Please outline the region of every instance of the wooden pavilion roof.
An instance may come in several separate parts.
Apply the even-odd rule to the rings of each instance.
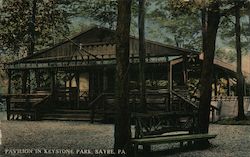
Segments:
[[[77,67],[99,65],[111,65],[115,64],[115,31],[106,28],[98,27],[93,27],[86,31],[80,33],[72,38],[66,40],[53,46],[53,47],[40,51],[16,61],[8,64],[5,68],[8,69],[24,69],[47,68],[56,67],[60,68],[71,67]],[[146,62],[151,63],[167,62],[171,57],[194,54],[200,54],[199,52],[190,50],[167,45],[157,42],[146,40],[146,51],[147,55]],[[130,36],[130,62],[135,63],[139,62],[138,56],[139,54],[139,39],[133,36]],[[214,61],[215,66],[233,75],[236,73],[236,68],[232,65],[224,62],[216,58]],[[250,76],[250,73],[243,72],[245,76]],[[200,55],[200,60],[203,60],[202,55]]]
[[[73,58],[78,60],[90,58],[96,59],[107,58],[115,58],[115,31],[106,28],[94,27],[90,29],[79,34],[72,38],[58,44],[52,47],[33,54],[33,55],[28,56],[17,61],[18,62],[43,61],[66,60],[70,60]],[[186,54],[195,53],[195,51],[188,50],[167,45],[157,42],[146,40],[146,50],[147,56],[180,56]],[[136,37],[130,36],[130,56],[138,56],[139,52],[139,41]]]
[[[214,58],[213,64],[214,62],[215,67],[223,71],[236,78],[237,76],[237,69],[236,65],[232,64],[233,63],[228,63],[218,58]],[[246,78],[246,82],[249,83],[250,83],[250,74],[248,70],[247,72],[247,70],[243,68],[242,72],[245,78]],[[202,62],[204,58],[203,54],[202,53],[201,55],[200,53],[199,58]]]

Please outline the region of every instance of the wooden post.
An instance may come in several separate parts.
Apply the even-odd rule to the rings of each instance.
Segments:
[[[170,74],[169,72],[170,76],[170,82],[169,87],[170,85],[170,91],[174,90],[173,89],[173,76],[172,65],[170,61]]]
[[[214,96],[217,96],[218,95],[217,86],[217,78],[218,80],[217,74],[215,74],[214,79],[214,88],[215,86],[214,91]]]
[[[35,70],[35,75],[36,79],[35,77],[36,81],[37,88],[41,87],[41,86],[40,83],[41,85],[40,79],[41,81],[40,75],[40,71],[39,70]]]
[[[25,93],[31,93],[31,71],[29,70],[27,70],[27,92]]]
[[[71,104],[72,102],[72,81],[73,77],[71,76],[71,72],[69,75],[69,100]]]
[[[64,80],[64,87],[66,90],[67,84],[67,80]]]
[[[211,108],[212,114],[212,123],[215,122],[215,109],[213,108]]]
[[[22,88],[22,93],[27,93],[27,79],[28,75],[26,74],[28,74],[26,70],[21,72]]]
[[[147,110],[146,93],[145,75],[145,60],[146,56],[145,39],[145,0],[139,0],[139,16],[138,20],[139,30],[138,29],[139,33],[139,75],[140,93],[140,106],[141,106],[143,111],[147,111]]]
[[[169,90],[168,99],[168,106],[167,110],[170,111],[171,111],[172,107],[171,102],[172,93],[171,95],[172,87],[172,66],[170,61],[168,61],[168,69],[167,67],[168,71],[167,70],[168,74],[168,92]]]
[[[244,96],[246,96],[247,92],[246,88],[247,90],[246,81],[243,75],[243,89],[244,87],[243,92],[244,90],[243,99],[244,99]],[[243,101],[244,101],[244,100],[243,100]]]
[[[230,80],[229,76],[227,76],[227,96],[230,96],[231,91]]]
[[[54,71],[51,70],[49,73],[51,74],[49,74],[50,76],[50,86],[51,90],[52,98],[55,98],[54,96],[55,92],[55,75]],[[54,99],[54,100],[55,100],[56,99]]]
[[[98,96],[101,92],[102,90],[101,81],[102,83],[101,78],[101,74],[100,70],[97,70],[97,88],[94,89],[97,89],[97,94]]]
[[[103,92],[105,92],[107,90],[108,86],[108,80],[107,73],[107,69],[105,66],[103,69]]]
[[[72,87],[72,81],[73,77],[71,76],[71,72],[70,74],[69,85],[70,90]]]
[[[11,83],[12,75],[12,71],[10,70],[8,70],[8,94],[11,94],[12,93],[11,88]],[[6,101],[7,105],[6,107],[7,111],[7,120],[10,120],[10,96],[8,96]]]
[[[90,102],[93,98],[93,75],[92,71],[89,71],[89,96]]]
[[[187,73],[187,56],[185,53],[183,56],[183,85],[186,85],[187,83],[188,78]]]
[[[97,77],[98,73],[96,69],[93,69],[91,73],[90,82],[90,93],[91,99],[93,99],[97,96],[98,86],[97,88],[98,84],[97,83],[98,79],[98,75]]]
[[[79,105],[80,99],[79,95],[80,91],[80,77],[79,73],[76,73],[75,76],[77,90],[76,97],[76,108],[78,109],[81,107]]]

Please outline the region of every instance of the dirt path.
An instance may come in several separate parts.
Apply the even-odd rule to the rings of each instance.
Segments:
[[[0,145],[1,151],[1,157],[31,156],[39,157],[46,156],[76,156],[76,152],[78,149],[78,156],[87,156],[88,150],[93,151],[101,149],[109,150],[113,148],[113,125],[95,124],[91,124],[83,122],[67,122],[45,121],[36,122],[12,121],[1,121],[2,145]],[[214,146],[209,149],[201,151],[193,151],[171,154],[166,155],[166,152],[160,153],[153,153],[152,156],[185,157],[250,157],[250,126],[210,125],[210,132],[218,135],[216,139],[211,140],[212,145]],[[159,146],[154,146],[154,149],[163,149],[170,146],[161,145]],[[50,152],[50,155],[43,153],[45,152],[56,150],[58,154],[54,152]],[[35,149],[44,151],[42,152],[34,153]],[[70,154],[70,151],[74,151],[74,155]],[[95,154],[94,156],[104,156],[103,154],[99,155]],[[19,153],[13,153],[13,151],[19,151]],[[30,155],[28,151],[34,151]]]

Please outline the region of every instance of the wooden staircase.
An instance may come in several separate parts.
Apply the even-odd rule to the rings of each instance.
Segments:
[[[86,109],[59,109],[50,104],[54,101],[50,99],[51,95],[46,95],[41,93],[37,93],[24,96],[20,95],[10,96],[8,100],[10,109],[9,110],[10,120],[43,120],[80,121],[103,122],[110,122],[114,121],[115,117],[115,97],[114,93],[103,93],[96,97],[93,101],[89,103]],[[169,93],[169,92],[159,90],[151,91],[147,91],[147,105],[149,108],[150,112],[158,113],[177,112],[192,112],[198,107],[189,100],[189,95],[187,87],[181,87]],[[137,92],[131,92],[130,95],[129,102],[132,113],[140,112],[139,110],[140,106],[139,93]],[[27,108],[27,102],[29,102],[32,106],[29,111],[25,110],[25,105]],[[180,118],[180,122],[185,123],[189,120],[184,117]]]
[[[91,111],[89,110],[72,110],[58,109],[56,110],[55,110],[47,112],[43,112],[41,118],[41,120],[50,120],[67,121],[90,121],[91,117]],[[94,121],[96,122],[100,122],[103,121],[103,118],[102,114],[96,114]]]
[[[191,98],[188,88],[189,87],[183,86],[177,86],[172,92],[171,90],[170,111],[179,111],[190,112],[195,110],[198,111],[198,105],[199,105],[196,101],[192,101]]]
[[[51,96],[50,94],[7,94],[9,95],[5,95],[7,104],[7,119],[10,120],[38,120],[39,118],[41,109],[47,104]]]

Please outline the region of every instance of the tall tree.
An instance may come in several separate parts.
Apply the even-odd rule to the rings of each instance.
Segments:
[[[131,0],[118,0],[118,13],[116,33],[116,63],[117,61],[116,70],[116,115],[115,130],[114,134],[115,140],[114,147],[116,152],[119,149],[125,149],[128,153],[129,147],[129,141],[131,137],[130,120],[129,97],[128,81],[129,65],[129,42],[130,32],[131,10]]]
[[[32,3],[32,8],[30,24],[29,30],[30,34],[30,44],[28,52],[28,55],[32,55],[34,53],[35,47],[35,25],[37,6],[37,0],[33,0]],[[31,88],[31,78],[29,72],[30,71],[24,71],[23,75],[23,79],[27,80],[26,79],[28,78],[28,92],[30,92]],[[26,87],[26,83],[25,84],[23,83],[22,93],[26,93],[27,91]],[[23,81],[25,82],[27,81]]]
[[[28,56],[29,55],[33,54],[35,46],[35,22],[36,18],[37,4],[37,0],[33,0],[32,3],[32,11],[31,15],[32,14],[30,22],[30,26],[29,31],[30,29],[30,47],[28,52]]]
[[[242,71],[242,60],[241,43],[241,33],[240,16],[240,3],[242,3],[238,1],[236,2],[235,3],[235,32],[236,42],[237,60],[237,87],[238,105],[238,114],[237,118],[238,120],[242,120],[246,119],[244,112],[244,79]]]
[[[143,110],[146,111],[147,109],[146,98],[145,94],[146,94],[145,74],[145,58],[146,54],[145,43],[145,0],[139,0],[139,16],[138,21],[139,27],[139,61],[140,59],[139,68],[139,75],[140,93],[140,103]]]
[[[213,65],[215,50],[216,38],[220,20],[220,12],[219,8],[220,4],[219,1],[212,1],[208,6],[204,6],[202,10],[202,27],[203,43],[202,50],[203,48],[204,57],[200,82],[201,82],[200,95],[199,116],[199,132],[202,133],[208,133],[209,121],[209,117],[211,100],[213,71]]]

